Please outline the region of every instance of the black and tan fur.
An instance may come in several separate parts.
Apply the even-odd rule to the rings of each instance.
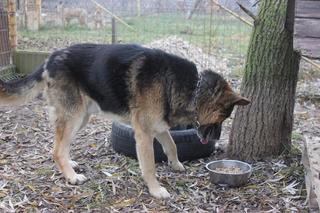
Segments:
[[[84,182],[87,177],[76,173],[73,169],[77,164],[70,159],[69,152],[71,141],[77,131],[86,125],[90,115],[100,112],[107,117],[131,123],[134,129],[137,143],[137,152],[142,175],[152,195],[158,198],[166,198],[170,196],[165,188],[161,187],[156,177],[153,147],[154,136],[160,141],[168,157],[169,164],[176,170],[184,171],[184,167],[178,160],[176,146],[168,132],[169,128],[181,124],[190,124],[196,120],[200,122],[199,135],[204,138],[211,134],[212,126],[220,123],[230,115],[234,105],[247,105],[249,101],[233,92],[225,80],[219,75],[209,70],[203,72],[199,75],[195,66],[192,62],[156,49],[149,49],[134,45],[113,45],[79,44],[53,53],[34,73],[21,80],[7,83],[0,81],[0,106],[22,104],[43,92],[47,95],[48,102],[51,110],[50,115],[55,127],[54,159],[57,165],[68,181],[74,184]]]

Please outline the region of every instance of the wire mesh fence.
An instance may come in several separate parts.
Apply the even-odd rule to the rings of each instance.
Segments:
[[[9,15],[8,9],[9,1],[7,0],[0,0],[0,70],[9,65],[10,65],[11,60],[11,51],[9,37],[9,24],[8,13]]]
[[[42,51],[51,51],[55,49],[65,47],[75,43],[85,42],[102,43],[136,43],[151,47],[164,49],[169,52],[186,57],[194,61],[201,68],[227,69],[227,65],[238,63],[246,53],[251,28],[224,11],[210,0],[63,0],[42,0],[39,12],[39,20],[28,18],[27,1],[23,0],[16,0],[18,29],[18,49],[24,49]],[[240,14],[235,0],[224,1],[218,2]],[[35,30],[28,27],[32,21],[39,22],[39,29]],[[251,0],[242,0],[242,4],[253,5]]]
[[[9,8],[9,0],[0,0],[0,79],[5,81],[12,80],[19,78],[19,74],[18,76],[15,71],[15,67],[12,62],[12,49],[10,44],[9,21],[9,17],[10,13]]]

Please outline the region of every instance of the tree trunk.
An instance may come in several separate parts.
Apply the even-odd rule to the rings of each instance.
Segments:
[[[295,93],[299,69],[300,55],[293,50],[293,29],[294,5],[294,1],[288,0],[275,0],[273,1],[261,1],[259,14],[252,34],[247,56],[247,60],[244,77],[242,81],[241,90],[242,95],[251,99],[251,103],[246,107],[240,107],[237,109],[230,136],[228,149],[228,153],[230,157],[248,161],[261,159],[270,156],[278,155],[289,149],[291,145],[291,136],[293,121],[293,112],[295,100]]]

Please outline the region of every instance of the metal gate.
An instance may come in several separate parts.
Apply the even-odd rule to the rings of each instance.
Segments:
[[[9,37],[9,14],[8,10],[9,6],[9,0],[0,0],[0,71],[3,70],[4,67],[6,67],[11,64],[11,51]]]

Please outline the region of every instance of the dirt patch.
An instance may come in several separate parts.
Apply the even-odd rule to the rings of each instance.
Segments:
[[[168,189],[172,196],[168,201],[162,201],[154,199],[147,193],[147,189],[140,176],[140,172],[137,161],[118,154],[113,151],[110,144],[110,122],[94,117],[85,129],[79,132],[72,148],[71,158],[80,164],[79,172],[85,174],[90,180],[80,186],[74,186],[67,184],[62,176],[54,165],[51,153],[53,141],[53,133],[48,121],[47,110],[43,100],[36,100],[30,104],[20,107],[0,108],[0,118],[0,211],[9,212],[31,211],[52,212],[64,212],[71,210],[78,212],[89,211],[120,212],[211,212],[215,211],[220,212],[258,212],[263,211],[282,212],[286,210],[294,212],[306,211],[303,168],[300,162],[300,152],[298,148],[288,156],[253,164],[253,174],[246,186],[239,188],[230,188],[210,184],[208,173],[205,168],[205,164],[210,161],[223,158],[223,154],[217,153],[208,158],[184,163],[188,171],[181,173],[173,172],[164,164],[157,164],[158,177],[162,185]],[[309,123],[312,116],[309,109],[304,116],[297,115],[295,125],[295,144],[301,143],[302,139],[297,136],[307,129],[311,132],[315,132],[316,128],[310,130]],[[224,127],[221,141],[222,145],[226,143],[232,119],[228,119]],[[320,120],[313,119],[313,123],[319,126]],[[299,104],[299,110],[303,112],[306,108]]]
[[[205,164],[210,161],[224,158],[224,153],[219,151],[208,158],[184,163],[187,171],[182,173],[174,172],[164,164],[157,164],[158,177],[162,185],[166,187],[172,196],[169,200],[163,201],[154,199],[147,193],[147,189],[141,177],[137,161],[116,153],[111,149],[110,138],[111,123],[100,118],[94,117],[85,129],[79,132],[72,148],[71,158],[78,162],[80,166],[77,171],[87,176],[89,180],[81,186],[73,186],[68,184],[54,165],[51,152],[53,143],[53,133],[48,121],[47,109],[43,100],[39,99],[29,104],[18,107],[0,108],[0,212],[65,212],[69,211],[80,212],[219,212],[259,212],[263,211],[276,212],[303,212],[308,211],[305,202],[306,194],[304,186],[304,173],[301,161],[301,146],[305,134],[320,135],[320,112],[319,105],[311,101],[299,99],[295,109],[295,120],[293,136],[293,148],[290,154],[253,164],[253,173],[248,184],[239,188],[234,188],[212,185],[209,180],[209,175],[205,168]],[[202,64],[202,58],[211,57],[181,39],[172,37],[167,40],[155,41],[150,45],[190,59],[195,61],[199,69],[209,67],[228,76],[228,61],[216,58]],[[55,48],[60,48],[69,45],[73,42],[62,40],[47,41],[40,43],[35,39],[23,40],[19,39],[19,47],[45,48],[51,51]],[[232,122],[232,117],[224,123],[223,132],[220,142],[222,149],[226,146]],[[239,87],[239,78],[229,79],[233,87]],[[310,91],[309,87],[305,88],[297,91]],[[303,86],[303,81],[298,84]]]

